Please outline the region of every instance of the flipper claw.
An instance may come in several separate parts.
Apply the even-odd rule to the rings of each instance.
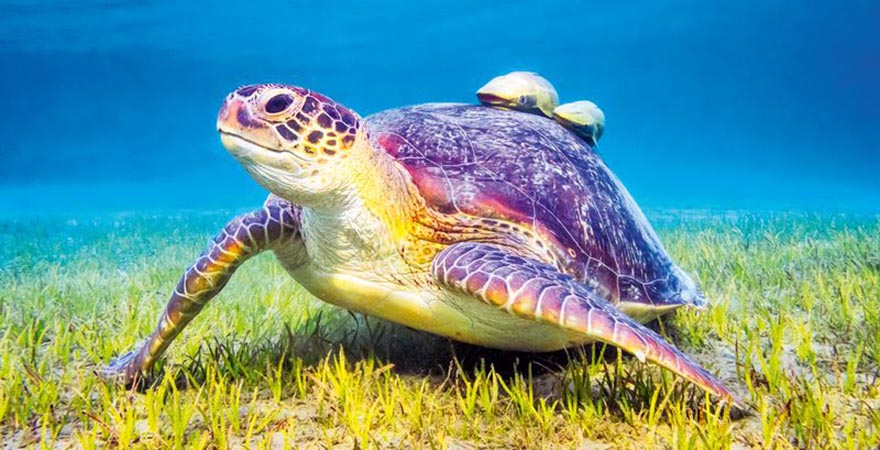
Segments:
[[[106,381],[126,385],[134,383],[139,371],[131,369],[136,365],[134,363],[141,348],[139,345],[137,348],[114,358],[106,365],[101,368],[98,372],[99,376]]]

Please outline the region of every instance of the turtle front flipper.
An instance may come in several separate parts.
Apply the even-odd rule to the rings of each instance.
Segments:
[[[495,246],[472,242],[465,242],[450,246],[441,252],[432,263],[432,272],[438,284],[457,293],[467,294],[522,318],[544,322],[584,336],[614,345],[633,354],[641,361],[649,360],[674,372],[727,402],[743,408],[743,403],[717,379],[654,332],[625,315],[597,294],[595,290],[546,264],[521,257]]]
[[[288,246],[301,246],[299,208],[273,195],[263,208],[235,218],[228,223],[196,261],[183,274],[172,294],[155,330],[149,338],[137,348],[115,359],[101,370],[101,376],[128,384],[147,373],[171,342],[214,296],[220,292],[235,271],[244,261],[265,250]]]

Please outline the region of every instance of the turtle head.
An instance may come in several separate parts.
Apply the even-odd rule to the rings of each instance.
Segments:
[[[558,95],[551,83],[536,73],[516,71],[502,76],[495,77],[477,91],[477,96],[480,102],[485,105],[535,113],[549,117],[558,103]]]
[[[262,84],[241,87],[227,96],[219,111],[217,125],[222,143],[258,182],[276,195],[305,206],[325,201],[344,187],[350,178],[350,170],[358,170],[352,156],[366,139],[361,120],[354,112],[322,95],[299,87],[275,84]]]

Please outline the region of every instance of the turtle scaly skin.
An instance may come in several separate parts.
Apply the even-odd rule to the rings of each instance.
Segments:
[[[104,375],[130,381],[147,372],[171,341],[229,279],[241,262],[260,251],[272,250],[290,275],[314,296],[335,305],[469,343],[504,349],[552,351],[598,340],[609,343],[669,369],[728,402],[739,403],[726,386],[641,323],[684,305],[702,306],[706,302],[693,281],[673,263],[630,195],[590,146],[549,118],[515,111],[460,104],[428,104],[380,112],[365,119],[321,94],[293,86],[271,84],[242,87],[227,97],[217,118],[222,144],[260,184],[273,193],[261,210],[232,220],[195,264],[184,273],[153,336],[137,349],[110,363]]]

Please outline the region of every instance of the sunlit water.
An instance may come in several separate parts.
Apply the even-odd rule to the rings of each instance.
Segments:
[[[475,102],[473,92],[492,76],[519,69],[538,71],[554,82],[564,102],[590,98],[604,109],[609,122],[600,147],[603,156],[643,207],[877,212],[880,208],[880,87],[880,6],[876,1],[820,2],[745,1],[721,3],[700,1],[572,2],[548,1],[475,2],[457,1],[423,2],[164,2],[3,0],[0,4],[0,78],[4,87],[0,104],[0,208],[3,214],[103,211],[238,209],[259,204],[264,193],[221,147],[213,125],[223,95],[242,83],[282,82],[315,88],[364,115],[388,108],[431,101]]]

